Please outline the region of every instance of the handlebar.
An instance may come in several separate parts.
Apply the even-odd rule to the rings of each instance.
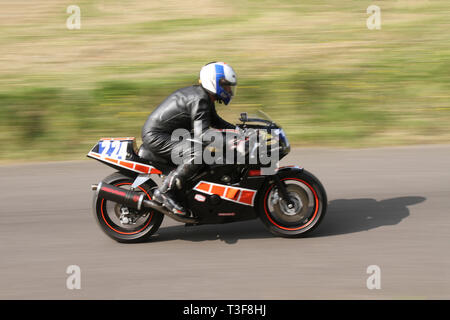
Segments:
[[[248,114],[245,112],[243,113],[241,113],[240,116],[239,120],[245,124],[245,122],[260,122],[265,123],[270,125],[274,123],[273,122],[269,120],[256,118],[248,118]]]

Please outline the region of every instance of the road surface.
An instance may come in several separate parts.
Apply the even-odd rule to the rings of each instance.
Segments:
[[[0,167],[0,299],[381,299],[450,299],[450,145],[438,145],[354,150],[338,149],[294,149],[282,163],[302,165],[320,178],[328,192],[329,210],[321,226],[309,238],[289,239],[272,237],[259,220],[231,224],[188,227],[167,218],[151,242],[130,245],[116,243],[105,235],[96,224],[91,211],[92,192],[90,188],[113,170],[93,160],[69,162],[10,165]],[[66,285],[69,274],[65,272],[70,265],[80,266],[81,289],[69,290]],[[375,275],[367,272],[370,265],[379,267],[380,289],[368,289],[367,280]]]

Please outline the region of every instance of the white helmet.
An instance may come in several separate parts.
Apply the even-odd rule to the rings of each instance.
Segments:
[[[200,74],[200,82],[203,88],[209,92],[215,95],[219,101],[223,101],[225,105],[228,105],[235,93],[237,82],[237,77],[232,67],[227,64],[223,62],[211,62],[201,68]]]

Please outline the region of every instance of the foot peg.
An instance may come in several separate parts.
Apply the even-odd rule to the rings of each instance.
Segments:
[[[142,205],[146,208],[152,209],[157,211],[172,218],[173,219],[182,223],[189,223],[194,225],[198,224],[198,220],[196,218],[188,216],[188,215],[184,216],[177,214],[175,214],[162,204],[154,200],[144,200]]]
[[[161,193],[158,189],[154,191],[153,197],[154,201],[159,203],[163,206],[168,210],[174,214],[183,217],[187,217],[187,214],[185,210],[181,206],[177,204],[175,200],[170,197],[171,196],[166,193]]]

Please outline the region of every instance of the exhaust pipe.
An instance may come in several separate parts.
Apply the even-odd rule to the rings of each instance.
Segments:
[[[97,191],[97,196],[108,200],[122,204],[125,206],[139,210],[141,210],[143,207],[153,209],[159,212],[172,218],[177,221],[184,223],[190,223],[195,224],[198,222],[196,218],[182,217],[178,216],[169,211],[168,209],[152,200],[144,200],[145,195],[129,190],[124,189],[102,182],[97,185],[93,185],[92,189]]]
[[[141,210],[144,199],[144,194],[140,194],[131,190],[123,189],[100,181],[96,188],[98,198],[99,197],[122,204],[130,208],[135,208],[133,209]]]

